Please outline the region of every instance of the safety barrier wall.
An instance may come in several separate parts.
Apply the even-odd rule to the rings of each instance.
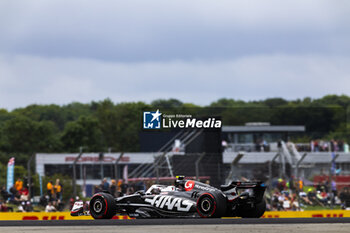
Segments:
[[[9,212],[5,213],[0,213],[0,220],[89,220],[94,219],[90,216],[84,216],[74,217],[70,216],[70,212],[54,212],[50,213],[42,212],[29,212],[25,213],[19,212]],[[350,210],[319,210],[317,211],[266,211],[262,218],[316,218],[323,217],[327,218],[332,217],[350,217]],[[119,220],[128,219],[132,219],[127,216],[116,216],[112,219],[121,219]]]
[[[327,217],[325,218],[334,217],[350,217],[350,211],[348,210],[317,210],[313,211],[266,211],[263,216],[263,218],[313,218],[318,217],[316,218],[323,217]]]
[[[24,212],[7,212],[5,213],[0,213],[0,220],[90,220],[94,219],[90,216],[82,216],[72,217],[69,212],[53,212],[49,213],[43,212],[28,212],[22,213]],[[131,219],[127,216],[116,216],[112,219]]]

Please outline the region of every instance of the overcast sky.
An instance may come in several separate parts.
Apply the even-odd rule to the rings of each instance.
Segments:
[[[257,100],[272,97],[282,97],[288,99],[308,97],[318,98],[326,94],[350,94],[350,0],[267,0],[221,1],[189,0],[166,1],[162,0],[117,1],[57,0],[38,0],[32,1],[0,0],[0,108],[12,109],[32,104],[65,104],[75,101],[83,102],[98,101],[109,97],[113,102],[136,101],[148,102],[160,98],[176,98],[182,101],[205,105],[222,97],[247,100]]]

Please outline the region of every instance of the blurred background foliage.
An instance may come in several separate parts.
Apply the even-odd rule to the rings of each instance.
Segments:
[[[307,133],[301,138],[295,138],[294,141],[303,141],[315,138],[320,139],[342,139],[350,142],[350,134],[348,130],[348,115],[350,103],[350,97],[345,95],[327,95],[322,98],[316,99],[307,98],[294,100],[287,100],[280,98],[273,98],[257,101],[246,101],[222,98],[206,106],[200,106],[190,103],[184,103],[176,99],[159,99],[148,104],[143,102],[113,103],[110,99],[86,104],[78,103],[73,103],[61,106],[57,105],[32,105],[10,111],[0,108],[0,161],[2,170],[10,157],[16,157],[16,165],[26,166],[28,160],[31,154],[39,152],[55,153],[68,152],[78,152],[80,146],[84,146],[84,152],[116,151],[123,151],[134,152],[139,151],[139,133],[142,129],[142,117],[143,111],[154,111],[158,108],[164,114],[178,113],[199,116],[221,117],[224,125],[243,125],[247,122],[269,122],[273,125],[305,125]]]

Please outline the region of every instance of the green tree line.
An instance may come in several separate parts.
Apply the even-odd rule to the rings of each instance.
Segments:
[[[159,99],[149,103],[139,102],[113,103],[109,98],[99,102],[92,102],[87,104],[75,103],[61,106],[57,105],[31,105],[9,111],[5,109],[0,109],[0,162],[5,165],[10,157],[16,157],[16,163],[25,166],[30,155],[39,152],[55,153],[66,152],[78,152],[81,145],[86,152],[96,152],[107,151],[109,147],[113,151],[123,151],[134,152],[139,151],[139,134],[142,129],[142,112],[159,109],[164,113],[172,113],[191,114],[195,116],[211,116],[220,117],[225,125],[242,125],[247,122],[269,122],[273,125],[306,125],[307,139],[316,138],[330,138],[350,140],[350,135],[347,130],[348,124],[347,114],[350,104],[350,97],[345,95],[328,95],[318,99],[307,98],[294,100],[287,100],[280,98],[273,98],[257,101],[246,101],[230,99],[220,99],[206,106],[200,106],[189,103],[184,103],[176,99]]]

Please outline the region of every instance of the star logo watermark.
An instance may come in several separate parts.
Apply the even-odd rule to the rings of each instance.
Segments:
[[[161,127],[161,117],[162,113],[159,112],[159,109],[156,110],[158,111],[152,112],[143,112],[143,128],[146,129],[160,129]]]

